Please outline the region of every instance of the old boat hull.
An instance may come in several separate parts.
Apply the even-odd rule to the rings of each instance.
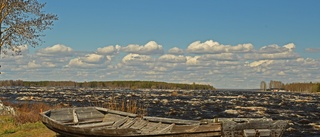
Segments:
[[[75,108],[64,108],[51,110],[41,113],[42,121],[48,128],[64,136],[71,136],[80,137],[84,136],[115,137],[152,136],[171,137],[213,137],[217,136],[230,137],[253,137],[258,136],[281,137],[289,121],[281,120],[274,121],[270,119],[229,118],[209,119],[199,121],[191,120],[186,120],[143,116],[145,117],[140,117],[135,114],[107,109],[98,107],[77,107]]]
[[[42,122],[50,129],[62,135],[67,136],[95,136],[99,137],[122,136],[130,137],[135,136],[151,136],[174,137],[191,136],[198,137],[217,136],[221,136],[221,123],[195,121],[191,120],[185,120],[164,118],[154,117],[139,117],[135,114],[118,111],[116,111],[98,107],[79,107],[77,108],[65,108],[52,110],[41,113],[42,118]]]

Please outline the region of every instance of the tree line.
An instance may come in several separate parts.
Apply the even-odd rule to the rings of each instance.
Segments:
[[[185,89],[192,90],[190,89],[197,90],[214,90],[215,88],[210,85],[192,83],[194,84],[169,83],[164,82],[148,81],[94,81],[86,82],[64,81],[36,81],[8,80],[3,80],[5,81],[0,81],[0,86],[14,86],[35,87],[60,87],[81,88],[116,88],[137,89],[141,89],[139,88],[146,89]]]
[[[260,88],[262,91],[273,90],[275,89],[280,90],[284,90],[294,92],[320,92],[320,83],[311,83],[313,82],[307,83],[289,83],[285,84],[280,81],[276,81],[272,80],[269,83],[269,88],[267,88],[267,83],[264,81],[263,80],[260,84]]]

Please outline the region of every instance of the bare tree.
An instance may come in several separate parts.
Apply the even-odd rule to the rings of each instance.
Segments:
[[[265,81],[261,81],[260,86],[260,88],[262,91],[266,91],[267,85]]]
[[[53,21],[58,19],[57,15],[42,12],[42,9],[45,5],[45,3],[40,3],[36,0],[0,0],[0,55],[2,52],[6,54],[9,49],[17,53],[20,53],[18,46],[23,45],[28,45],[34,47],[39,45],[44,41],[41,41],[40,37],[44,36],[43,31],[47,29],[51,29],[51,26],[53,26]]]

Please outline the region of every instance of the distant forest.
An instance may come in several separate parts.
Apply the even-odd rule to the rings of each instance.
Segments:
[[[215,90],[215,88],[214,87],[210,85],[198,84],[193,83],[193,84],[168,83],[164,82],[146,81],[95,81],[85,82],[63,81],[29,81],[15,80],[17,81],[11,80],[6,80],[4,81],[0,81],[0,87],[9,86],[14,86],[35,87],[65,87],[86,88],[116,88],[137,89],[177,89],[198,90]]]
[[[269,89],[268,89],[267,86],[266,82],[262,81],[260,85],[260,89],[266,91],[266,90],[274,90],[274,89],[290,91],[295,92],[316,92],[320,93],[320,83],[311,83],[313,82],[307,83],[289,83],[285,84],[280,81],[275,81],[271,80],[269,83]]]

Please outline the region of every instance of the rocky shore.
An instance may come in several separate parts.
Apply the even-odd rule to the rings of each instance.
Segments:
[[[236,117],[241,118],[271,118],[275,120],[291,120],[284,136],[296,137],[300,136],[317,137],[320,133],[320,94],[309,94],[286,92],[262,92],[246,90],[219,90],[215,91],[205,90],[200,91],[184,90],[153,90],[149,89],[145,90],[104,89],[58,88],[35,88],[13,87],[11,88],[0,88],[0,96],[5,100],[13,102],[44,102],[52,104],[63,104],[67,106],[87,106],[98,105],[102,106],[114,99],[124,101],[137,100],[139,105],[147,109],[147,114],[151,116],[156,116],[189,119],[208,119],[217,117],[222,118],[232,118]]]

